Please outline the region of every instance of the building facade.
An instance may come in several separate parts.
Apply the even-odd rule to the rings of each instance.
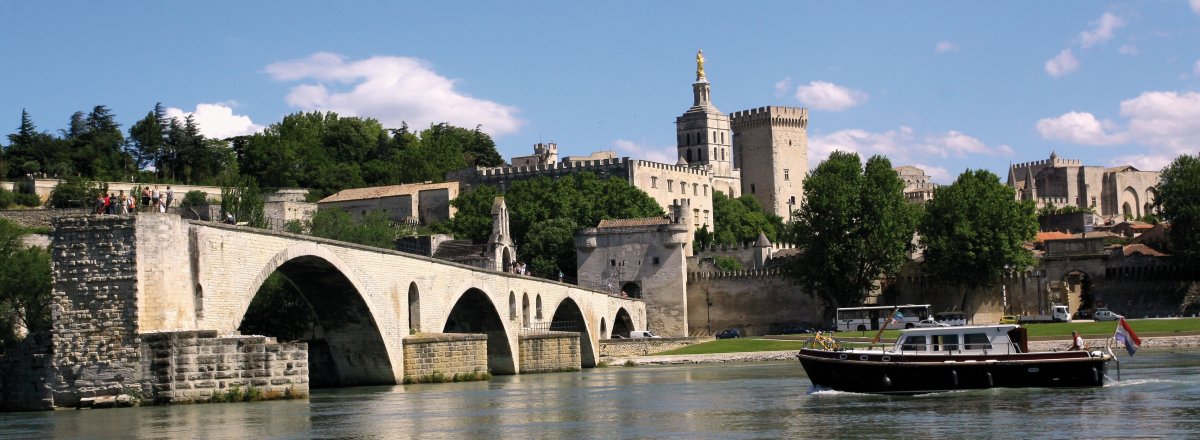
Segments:
[[[1039,208],[1050,205],[1059,207],[1068,206],[1091,208],[1107,222],[1117,222],[1128,219],[1135,219],[1151,213],[1156,195],[1153,187],[1159,182],[1159,171],[1142,171],[1128,165],[1118,167],[1084,166],[1079,160],[1059,158],[1053,151],[1048,160],[1044,160],[1011,165],[1008,176],[1008,184],[1016,189],[1016,198],[1020,200],[1033,200]]]

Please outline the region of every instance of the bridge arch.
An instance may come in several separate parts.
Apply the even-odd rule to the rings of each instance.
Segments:
[[[529,296],[527,292],[523,294],[522,305],[522,319],[521,323],[523,328],[530,328],[530,305]]]
[[[569,297],[563,299],[556,308],[552,316],[549,328],[554,331],[579,332],[580,339],[581,366],[585,368],[591,368],[596,366],[595,352],[593,348],[592,335],[582,311],[576,302]]]
[[[416,282],[411,282],[408,291],[408,308],[409,328],[410,332],[421,332],[420,319],[420,296],[419,289]]]
[[[312,387],[394,384],[396,380],[394,365],[400,360],[399,355],[378,323],[382,308],[376,308],[365,296],[366,288],[344,262],[324,248],[308,245],[296,245],[281,251],[268,261],[254,281],[246,287],[250,290],[242,296],[231,322],[217,323],[221,327],[239,329],[246,319],[251,305],[267,278],[276,273],[282,276],[306,304],[313,323],[312,331],[300,339],[309,343],[310,352],[309,367]],[[271,336],[269,327],[264,332]]]
[[[611,336],[619,336],[623,338],[629,338],[630,333],[634,328],[632,319],[628,311],[623,306],[617,310],[613,320]]]
[[[516,374],[517,370],[510,337],[506,326],[491,298],[480,289],[472,287],[454,299],[445,323],[442,333],[460,333],[487,334],[487,344],[488,368],[494,374]]]

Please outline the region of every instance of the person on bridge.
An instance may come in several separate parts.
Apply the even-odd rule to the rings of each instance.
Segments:
[[[1076,351],[1084,349],[1085,344],[1083,339],[1078,331],[1072,331],[1072,344],[1069,350],[1072,351]]]

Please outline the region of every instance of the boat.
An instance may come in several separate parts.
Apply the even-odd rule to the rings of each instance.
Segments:
[[[1043,387],[1095,387],[1103,385],[1107,363],[1115,359],[1111,350],[1077,350],[1029,351],[1026,329],[1016,324],[916,328],[902,330],[893,346],[874,348],[846,348],[838,341],[826,335],[815,337],[796,355],[815,388],[849,392],[908,395],[969,389]]]

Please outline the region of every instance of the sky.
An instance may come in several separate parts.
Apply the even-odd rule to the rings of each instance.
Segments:
[[[1200,1],[813,2],[787,1],[424,2],[296,1],[114,2],[0,2],[0,135],[16,132],[24,108],[41,131],[59,132],[74,112],[105,104],[126,130],[161,102],[173,117],[192,113],[206,136],[225,137],[256,132],[294,112],[319,110],[375,118],[391,129],[405,122],[416,130],[441,122],[488,131],[504,158],[531,154],[535,142],[557,142],[560,157],[609,150],[621,156],[675,163],[675,118],[691,107],[696,51],[703,48],[714,104],[725,114],[769,105],[809,108],[809,165],[815,167],[835,149],[888,157],[894,165],[920,166],[938,183],[949,183],[966,169],[989,169],[1004,179],[1010,164],[1047,159],[1051,152],[1092,165],[1160,169],[1178,155],[1200,152]]]

